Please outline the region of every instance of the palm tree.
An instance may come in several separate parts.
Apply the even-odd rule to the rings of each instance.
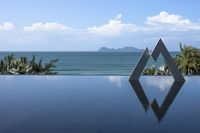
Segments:
[[[28,58],[24,57],[22,57],[18,59],[15,58],[13,54],[10,54],[4,57],[4,58],[0,60],[0,73],[3,74],[56,74],[56,72],[53,72],[53,68],[57,67],[55,65],[55,64],[58,60],[57,59],[53,60],[52,60],[48,63],[42,63],[43,59],[41,58],[38,63],[35,60],[35,55],[33,55],[32,60],[29,61]]]
[[[190,73],[190,74],[194,74],[199,72],[200,68],[200,50],[191,46],[185,46],[187,45],[182,46],[181,42],[180,45],[180,47],[181,53],[180,53],[176,55],[175,62],[178,66],[179,70],[180,70],[187,75]]]

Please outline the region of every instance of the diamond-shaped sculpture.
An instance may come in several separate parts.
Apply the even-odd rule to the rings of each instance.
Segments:
[[[129,79],[130,82],[137,95],[138,98],[142,104],[145,111],[146,113],[150,107],[151,107],[157,117],[159,122],[161,121],[167,111],[169,107],[172,103],[178,93],[185,81],[184,77],[182,75],[179,71],[177,66],[175,64],[171,56],[161,39],[160,39],[157,44],[151,55],[147,47],[146,49],[145,49],[138,63],[135,67],[133,72]],[[151,103],[146,95],[142,86],[140,83],[139,79],[144,69],[146,64],[151,56],[153,57],[154,61],[156,61],[161,53],[163,56],[170,70],[175,81],[173,83],[170,89],[161,106],[159,106],[157,101],[155,98],[152,103]]]
[[[185,81],[184,77],[182,75],[179,71],[178,68],[174,62],[170,54],[164,44],[162,40],[160,39],[157,44],[155,48],[151,54],[150,53],[147,47],[146,49],[145,49],[138,63],[134,69],[134,70],[129,80],[131,81],[132,80],[139,80],[140,77],[150,56],[152,56],[155,62],[161,53],[164,58],[170,70],[175,81]]]

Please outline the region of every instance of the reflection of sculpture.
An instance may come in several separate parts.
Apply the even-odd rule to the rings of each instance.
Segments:
[[[146,95],[145,94],[145,93],[139,81],[140,80],[132,80],[134,81],[130,81],[130,83],[132,87],[135,91],[137,95],[138,98],[142,104],[144,108],[145,112],[147,112],[149,107],[149,101]]]
[[[159,122],[160,122],[169,108],[169,106],[170,106],[177,95],[179,91],[184,83],[184,81],[182,82],[174,81],[170,89],[170,90],[164,100],[161,106],[159,107],[158,103],[157,102],[155,98],[151,104],[151,107],[157,117]],[[138,97],[144,108],[144,109],[146,113],[149,108],[149,104],[150,105],[148,98],[147,98],[143,89],[141,85],[139,80],[132,80],[134,81],[130,81],[130,83]]]
[[[163,118],[169,107],[170,106],[177,95],[179,91],[184,83],[185,82],[180,82],[174,81],[172,85],[170,90],[165,98],[165,99],[162,104],[160,108],[156,100],[157,99],[154,99],[152,105],[151,103],[151,107],[156,115],[159,121],[161,121],[162,117]]]
[[[161,120],[167,111],[169,107],[173,101],[180,89],[185,81],[184,77],[182,75],[179,71],[173,60],[171,56],[161,39],[160,39],[157,44],[151,55],[147,47],[146,49],[145,49],[141,57],[132,74],[129,80],[139,99],[143,106],[146,112],[149,108],[149,101],[145,94],[145,93],[139,81],[139,79],[141,75],[150,56],[152,56],[155,61],[156,61],[160,54],[163,56],[170,70],[175,81],[174,81],[170,90],[160,108],[155,98],[151,105],[151,107],[153,110],[158,119],[158,121],[162,121]]]

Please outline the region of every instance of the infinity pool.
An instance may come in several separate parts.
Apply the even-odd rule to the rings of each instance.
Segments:
[[[3,133],[135,133],[162,133],[189,133],[200,133],[200,77],[198,76],[185,77],[187,81],[184,83],[177,83],[173,82],[173,78],[167,76],[163,77],[157,76],[142,76],[139,82],[128,82],[129,77],[117,76],[0,76],[0,132]]]

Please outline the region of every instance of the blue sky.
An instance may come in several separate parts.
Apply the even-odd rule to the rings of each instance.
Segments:
[[[158,0],[154,0],[150,2],[146,0],[96,0],[33,0],[0,0],[0,47],[1,51],[92,51],[97,50],[101,47],[105,46],[106,47],[118,48],[126,46],[133,46],[139,48],[143,48],[147,47],[153,48],[159,38],[162,38],[165,43],[170,50],[178,50],[180,42],[198,47],[200,47],[200,18],[199,9],[200,1],[196,0],[178,0],[174,1]]]

